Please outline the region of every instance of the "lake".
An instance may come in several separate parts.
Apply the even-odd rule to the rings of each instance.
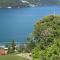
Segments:
[[[60,15],[60,7],[58,6],[52,6],[48,7],[49,6],[45,7],[38,7],[30,8],[32,7],[28,8],[10,8],[12,9],[5,8],[1,8],[0,11],[0,43],[12,42],[10,41],[15,40],[17,42],[22,43],[26,43],[27,42],[26,38],[27,40],[28,35],[30,35],[34,28],[34,25],[37,20],[39,20],[44,16],[50,15],[51,14],[55,14]]]

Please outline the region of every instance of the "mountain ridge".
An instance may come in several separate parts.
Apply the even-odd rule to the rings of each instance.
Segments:
[[[54,6],[55,5],[60,6],[60,0],[0,0],[0,7],[10,7],[8,6],[13,7],[31,7],[44,6]]]

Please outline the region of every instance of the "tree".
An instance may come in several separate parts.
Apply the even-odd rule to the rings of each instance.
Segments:
[[[14,51],[15,53],[16,45],[16,44],[14,40],[13,40],[11,45],[13,53]]]
[[[60,16],[50,15],[51,16],[47,16],[45,17],[41,20],[36,23],[35,26],[33,33],[33,37],[36,42],[36,45],[32,52],[33,58],[33,60],[59,60],[60,58]],[[37,49],[39,53],[38,55],[37,51]],[[37,56],[36,54],[37,53]]]
[[[8,54],[13,53],[14,53],[16,48],[16,44],[14,40],[13,40],[11,44],[8,45]]]
[[[37,44],[38,43],[43,43],[45,47],[46,46],[47,46],[54,42],[54,38],[57,38],[60,34],[60,17],[58,16],[51,15],[46,17],[45,17],[41,20],[36,23],[35,26],[33,33],[33,37]]]
[[[35,46],[35,42],[33,37],[32,34],[31,35],[27,37],[28,45],[27,43],[27,48],[31,53],[32,50],[32,48],[33,50]]]

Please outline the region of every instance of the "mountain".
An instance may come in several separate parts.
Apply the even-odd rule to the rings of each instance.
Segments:
[[[15,7],[30,7],[43,6],[47,6],[56,5],[60,5],[60,0],[0,0],[0,7],[10,7],[8,6]]]

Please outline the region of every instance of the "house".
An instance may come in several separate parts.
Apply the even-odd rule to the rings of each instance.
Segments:
[[[0,55],[5,55],[5,50],[2,48],[0,48]]]
[[[8,48],[3,47],[5,46],[0,46],[0,57],[2,55],[6,55],[7,53]]]

